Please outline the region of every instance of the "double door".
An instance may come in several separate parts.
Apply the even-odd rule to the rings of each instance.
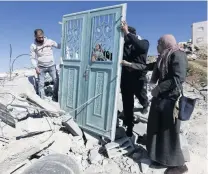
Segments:
[[[61,108],[70,113],[74,118],[80,127],[84,129],[97,134],[114,140],[115,136],[116,123],[117,119],[117,100],[120,87],[120,80],[121,68],[120,63],[122,59],[123,51],[123,35],[120,29],[121,20],[125,20],[126,12],[126,4],[119,5],[92,10],[66,15],[63,18],[62,31],[62,58],[63,62],[60,74],[60,83],[59,96]]]

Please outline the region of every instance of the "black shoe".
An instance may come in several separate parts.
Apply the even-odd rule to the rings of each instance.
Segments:
[[[54,102],[58,102],[58,97],[54,96],[53,95],[52,99]]]
[[[143,136],[138,136],[137,143],[139,144],[146,145],[147,143],[146,144],[147,140],[147,137],[145,133]]]
[[[127,127],[126,135],[129,137],[132,137],[133,135],[133,128],[131,127]]]
[[[143,107],[143,109],[141,111],[142,114],[147,114],[148,112],[148,107]]]
[[[188,172],[188,169],[186,165],[182,166],[174,167],[170,167],[163,173],[166,174],[182,174]]]

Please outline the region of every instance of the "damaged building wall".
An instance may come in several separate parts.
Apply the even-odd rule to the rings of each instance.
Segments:
[[[197,47],[203,46],[207,44],[207,29],[208,21],[202,21],[204,22],[200,22],[194,23],[192,25],[192,41],[193,45],[199,46]]]

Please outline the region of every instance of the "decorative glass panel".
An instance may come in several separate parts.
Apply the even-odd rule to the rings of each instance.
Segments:
[[[112,57],[114,41],[114,30],[115,18],[115,14],[108,14],[106,15],[96,16],[92,18],[92,28],[91,47],[92,45],[91,52],[91,59],[93,62],[96,61],[112,61]]]
[[[81,17],[80,19],[76,19],[67,21],[65,25],[66,37],[66,42],[65,53],[66,59],[75,59],[79,60],[81,56],[80,57],[81,52],[81,48],[82,32],[82,26],[83,20]]]

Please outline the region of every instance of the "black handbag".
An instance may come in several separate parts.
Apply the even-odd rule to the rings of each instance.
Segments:
[[[197,99],[196,98],[194,99],[184,96],[183,92],[183,88],[180,82],[179,84],[177,80],[174,76],[174,78],[175,82],[178,89],[181,95],[181,98],[180,96],[178,103],[179,101],[178,105],[179,109],[178,107],[179,112],[178,115],[178,119],[182,121],[186,121],[189,120],[192,114],[195,107],[196,101]]]

